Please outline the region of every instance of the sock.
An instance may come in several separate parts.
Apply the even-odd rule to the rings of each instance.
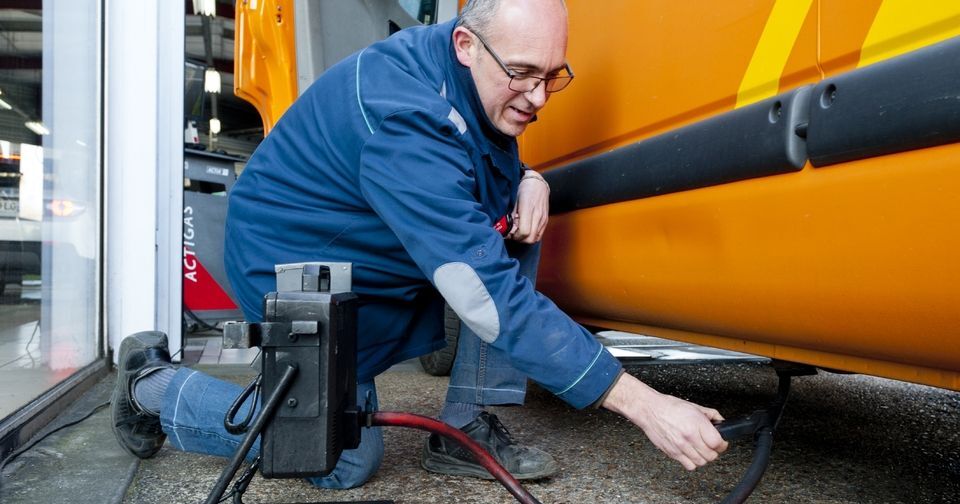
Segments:
[[[171,367],[154,369],[145,376],[141,377],[135,381],[134,386],[133,394],[136,401],[141,407],[149,412],[159,416],[160,409],[163,397],[167,387],[171,381],[177,370]]]
[[[469,403],[453,402],[446,401],[438,419],[456,428],[461,428],[473,421],[483,410],[482,405]]]

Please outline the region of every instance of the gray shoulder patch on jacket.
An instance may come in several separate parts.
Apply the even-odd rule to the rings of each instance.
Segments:
[[[467,131],[467,127],[466,123],[464,119],[461,115],[455,108],[451,107],[451,109],[448,115],[448,119],[454,124],[461,135]]]
[[[479,338],[487,343],[493,343],[499,335],[500,327],[499,318],[496,306],[488,291],[474,269],[465,263],[461,262],[445,263],[436,269],[433,276],[434,284],[446,301],[459,317]]]

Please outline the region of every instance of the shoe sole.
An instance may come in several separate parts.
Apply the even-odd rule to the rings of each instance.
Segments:
[[[487,480],[495,479],[486,469],[479,465],[473,466],[464,464],[464,462],[456,458],[430,452],[428,446],[424,445],[421,458],[421,467],[430,472],[446,475],[472,477]],[[526,474],[520,474],[510,473],[518,480],[531,480],[542,479],[551,476],[557,472],[559,466],[554,463],[546,466],[543,470]]]

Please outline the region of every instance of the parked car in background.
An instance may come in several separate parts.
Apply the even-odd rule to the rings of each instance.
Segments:
[[[41,275],[41,222],[37,215],[22,215],[20,187],[22,176],[20,172],[20,157],[16,155],[0,158],[0,296],[6,291],[7,285],[21,283],[24,275]]]

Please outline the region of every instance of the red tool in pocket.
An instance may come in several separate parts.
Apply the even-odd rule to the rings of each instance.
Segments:
[[[498,232],[504,237],[508,235],[512,229],[513,225],[513,218],[512,214],[508,213],[495,222],[493,228]]]

